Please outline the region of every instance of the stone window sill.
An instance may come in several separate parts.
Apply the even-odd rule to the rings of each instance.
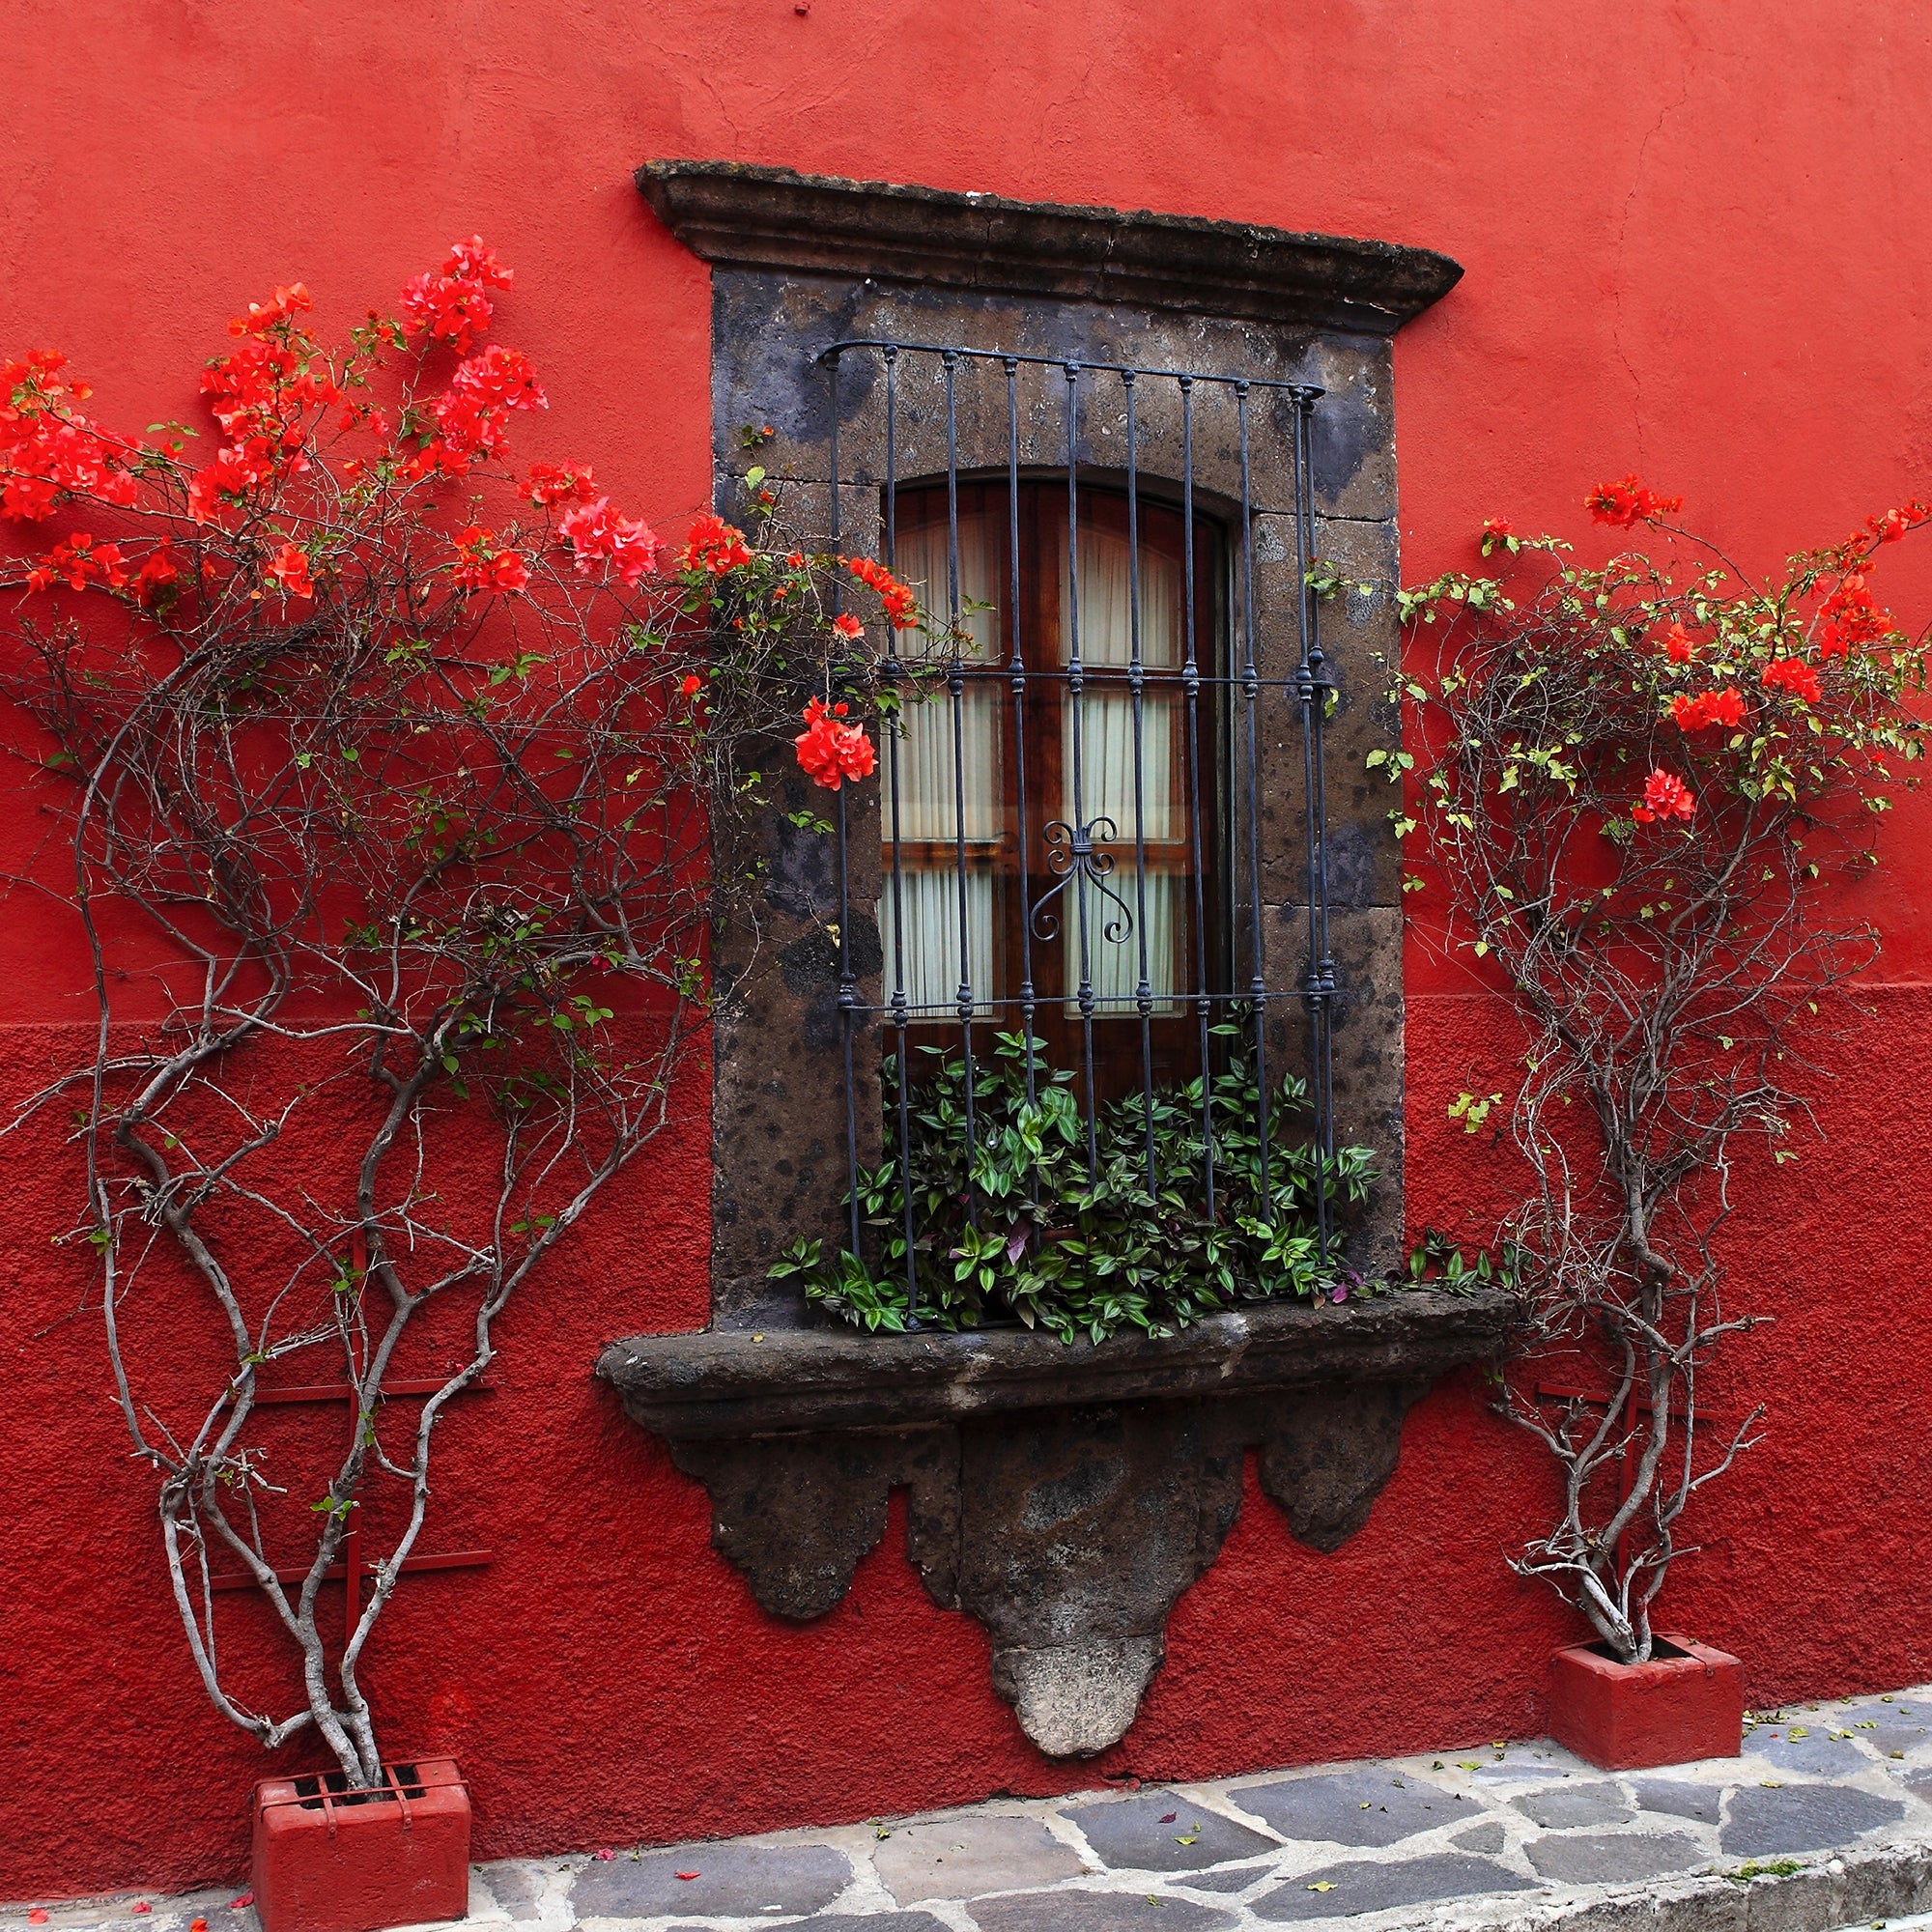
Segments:
[[[1507,1298],[1492,1291],[1466,1295],[1416,1290],[1346,1304],[1256,1303],[1207,1320],[1169,1338],[1125,1337],[1071,1346],[1026,1328],[898,1336],[867,1335],[849,1328],[733,1329],[637,1336],[608,1345],[597,1365],[598,1376],[618,1390],[634,1421],[669,1438],[694,1440],[930,1425],[1016,1411],[1287,1390],[1341,1382],[1431,1381],[1449,1369],[1493,1352],[1500,1339]]]

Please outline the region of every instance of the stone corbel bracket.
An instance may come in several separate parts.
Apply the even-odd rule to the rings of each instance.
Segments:
[[[858,1562],[882,1537],[891,1488],[908,1490],[908,1552],[937,1605],[971,1612],[993,1635],[993,1683],[1040,1750],[1057,1757],[1095,1754],[1123,1737],[1164,1655],[1164,1625],[1179,1597],[1213,1562],[1240,1508],[1244,1450],[1258,1444],[1261,1483],[1302,1543],[1330,1551],[1361,1528],[1395,1466],[1405,1414],[1439,1375],[1498,1352],[1508,1306],[1503,1295],[1408,1292],[1338,1307],[1259,1304],[1156,1342],[1135,1337],[1070,1347],[1027,1330],[878,1338],[826,1329],[723,1330],[636,1337],[608,1345],[596,1366],[635,1421],[666,1438],[676,1465],[704,1484],[713,1502],[713,1545],[739,1569],[767,1611],[801,1621],[824,1614],[845,1595]]]

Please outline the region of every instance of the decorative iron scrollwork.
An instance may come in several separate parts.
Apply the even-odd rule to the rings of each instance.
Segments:
[[[1057,916],[1046,908],[1076,880],[1082,880],[1119,910],[1100,929],[1108,944],[1124,944],[1134,931],[1133,914],[1119,894],[1106,882],[1115,869],[1116,859],[1106,844],[1119,837],[1117,824],[1109,817],[1098,816],[1078,827],[1057,819],[1042,828],[1046,867],[1055,881],[1032,905],[1028,915],[1034,935],[1044,943],[1057,938],[1060,929]]]

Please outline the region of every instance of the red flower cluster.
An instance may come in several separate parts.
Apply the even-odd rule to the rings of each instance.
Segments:
[[[543,507],[569,500],[589,501],[597,495],[590,467],[568,464],[557,465],[538,463],[531,466],[522,485],[523,491],[533,504]]]
[[[199,384],[229,441],[189,482],[189,511],[199,521],[214,521],[224,502],[233,502],[265,481],[307,469],[308,412],[343,402],[343,388],[291,318],[310,305],[305,289],[298,284],[278,289],[267,304],[251,304],[247,315],[231,320],[230,332],[245,338],[231,355],[211,360]]]
[[[1821,610],[1818,641],[1822,655],[1828,658],[1843,656],[1853,647],[1881,639],[1896,627],[1891,614],[1874,602],[1862,574],[1853,573],[1843,578],[1837,589],[1829,596]]]
[[[746,541],[745,532],[713,514],[704,514],[696,520],[679,554],[679,569],[718,578],[751,561],[752,553]]]
[[[213,461],[190,479],[187,497],[189,514],[200,523],[217,520],[226,502],[238,501],[252,488],[274,477],[280,471],[278,440],[251,437],[240,444],[223,446]]]
[[[407,335],[425,334],[431,341],[446,343],[460,355],[467,354],[476,337],[488,327],[494,309],[487,291],[510,289],[514,272],[501,267],[495,254],[477,236],[454,244],[439,274],[419,274],[407,283],[402,295],[403,324]]]
[[[1681,664],[1689,663],[1695,654],[1696,642],[1681,623],[1673,622],[1664,633],[1662,641],[1664,653],[1671,662]]]
[[[110,504],[128,505],[135,499],[135,481],[127,465],[131,446],[98,431],[70,406],[90,394],[87,384],[63,382],[58,374],[68,359],[57,351],[35,351],[20,359],[0,364],[0,514],[27,521],[44,521],[66,500],[80,496]]]
[[[180,574],[178,562],[168,545],[164,541],[153,550],[142,563],[133,580],[133,590],[142,603],[154,602],[162,588],[177,582]]]
[[[24,580],[27,589],[40,592],[62,582],[77,590],[96,584],[118,590],[127,584],[126,559],[117,545],[110,543],[97,545],[87,532],[73,532],[67,542],[55,545],[41,562],[26,573]]]
[[[558,524],[558,537],[572,548],[578,572],[587,574],[599,558],[608,559],[625,585],[633,586],[658,567],[663,548],[661,541],[641,521],[622,518],[612,510],[608,497],[599,497],[567,513]]]
[[[1885,513],[1868,517],[1863,526],[1850,535],[1836,553],[1845,569],[1853,569],[1872,555],[1879,546],[1900,540],[1909,531],[1932,521],[1932,506],[1918,499],[1915,499]]]
[[[459,589],[512,593],[525,591],[530,575],[524,559],[513,548],[497,548],[494,534],[474,525],[459,532],[455,539],[459,559],[451,574]]]
[[[881,564],[870,558],[841,556],[839,561],[858,581],[867,584],[878,593],[886,615],[895,629],[914,628],[918,622],[916,598],[911,588],[898,581]]]
[[[203,393],[213,398],[213,412],[226,434],[239,440],[249,435],[285,440],[287,431],[295,430],[298,438],[304,410],[342,402],[344,392],[325,366],[319,370],[288,341],[249,340],[228,356],[211,361],[200,384]]]
[[[1745,716],[1745,702],[1736,688],[1726,687],[1691,696],[1679,693],[1670,699],[1671,717],[1681,729],[1690,732],[1717,724],[1731,726],[1742,723]]]
[[[1807,704],[1815,704],[1820,700],[1822,694],[1816,671],[1809,664],[1795,658],[1776,659],[1766,665],[1761,674],[1761,682],[1767,689],[1786,691]]]
[[[268,303],[250,303],[245,314],[230,319],[227,332],[236,337],[258,335],[287,321],[296,313],[308,311],[312,306],[310,295],[301,282],[286,286],[276,286]]]
[[[815,697],[809,702],[802,715],[807,728],[793,739],[800,766],[818,786],[836,791],[847,780],[856,781],[869,776],[876,767],[875,751],[862,726],[840,723],[848,709],[843,702],[829,707]]]
[[[474,463],[505,453],[505,420],[510,411],[547,408],[547,402],[527,356],[495,344],[460,364],[447,391],[429,406],[438,430],[399,472],[412,482],[438,470],[451,477],[462,477]]]
[[[1674,816],[1687,820],[1693,814],[1694,799],[1680,779],[1660,769],[1653,769],[1647,780],[1642,803],[1633,809],[1633,818],[1643,824]]]
[[[1682,509],[1682,497],[1662,497],[1647,488],[1634,472],[1616,481],[1599,484],[1584,500],[1584,506],[1598,522],[1627,528],[1638,521],[1649,521]]]
[[[851,613],[841,613],[832,618],[830,627],[835,634],[849,640],[856,640],[864,636],[864,627],[862,621]]]
[[[291,541],[282,545],[268,566],[268,574],[280,587],[284,597],[311,598],[316,594],[308,557],[300,547]]]

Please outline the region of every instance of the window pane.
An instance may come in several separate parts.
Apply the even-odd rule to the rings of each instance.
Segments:
[[[1105,884],[1119,894],[1120,904],[1091,883],[1086,894],[1087,966],[1095,995],[1097,1013],[1133,1015],[1140,970],[1139,912],[1130,854],[1127,866],[1118,867]],[[1173,1017],[1184,1010],[1178,995],[1186,990],[1179,967],[1186,879],[1176,874],[1149,872],[1144,883],[1146,951],[1153,1017]],[[1075,995],[1082,978],[1077,881],[1062,895],[1065,986]],[[1078,1013],[1077,997],[1069,997],[1065,1009],[1070,1016]]]
[[[1124,533],[1105,527],[1082,527],[1079,544],[1078,637],[1083,665],[1091,671],[1080,704],[1080,773],[1075,796],[1073,700],[1062,705],[1063,814],[1083,817],[1116,864],[1108,883],[1120,904],[1094,886],[1088,891],[1086,966],[1102,1014],[1132,1013],[1140,970],[1143,905],[1148,972],[1157,1017],[1178,1015],[1186,880],[1168,871],[1151,870],[1136,893],[1136,843],[1170,846],[1187,836],[1179,784],[1179,696],[1171,681],[1154,681],[1142,693],[1137,818],[1133,698],[1117,673],[1132,664],[1134,634],[1129,589],[1132,555]],[[1184,574],[1179,560],[1144,545],[1139,552],[1139,638],[1141,661],[1151,671],[1172,671],[1182,663]],[[1064,897],[1065,985],[1075,993],[1082,978],[1077,893],[1070,886]],[[1059,549],[1062,657],[1070,657],[1074,614],[1071,579],[1064,545]]]
[[[961,970],[959,878],[957,870],[906,866],[897,888],[906,924],[902,961],[895,952],[895,894],[889,877],[877,910],[884,953],[884,987],[888,1001],[896,989],[902,964],[904,995],[916,1017],[940,1018],[955,1012]],[[994,880],[988,873],[968,871],[965,878],[968,943],[964,959],[978,1015],[988,1015],[996,993],[993,973]]]
[[[1079,638],[1082,660],[1088,665],[1127,667],[1132,661],[1132,635],[1127,539],[1111,529],[1082,526],[1079,545]],[[1140,636],[1142,663],[1147,667],[1179,668],[1182,662],[1184,576],[1179,561],[1143,544],[1140,550]],[[1064,639],[1070,638],[1071,588],[1063,524],[1058,557]]]
[[[999,694],[989,683],[969,684],[960,697],[959,768],[964,786],[955,787],[953,709],[952,697],[942,685],[935,692],[930,669],[921,681],[923,695],[906,703],[899,754],[900,834],[905,840],[953,840],[961,830],[960,794],[963,790],[963,833],[968,841],[982,842],[999,839],[1003,829]],[[959,516],[960,658],[967,663],[995,664],[999,657],[998,610],[965,611],[967,601],[993,602],[999,554],[996,535],[987,517],[977,513]],[[922,602],[943,628],[949,609],[950,585],[947,526],[943,523],[917,526],[902,533],[897,546],[898,575],[916,588]]]

